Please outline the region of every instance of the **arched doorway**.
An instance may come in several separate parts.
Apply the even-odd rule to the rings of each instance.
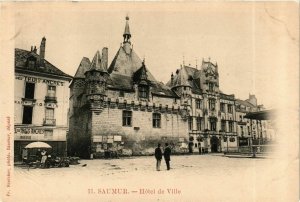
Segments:
[[[219,140],[216,136],[212,136],[210,140],[211,146],[211,152],[218,152]]]

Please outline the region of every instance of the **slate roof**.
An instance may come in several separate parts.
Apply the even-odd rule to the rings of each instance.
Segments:
[[[77,70],[75,74],[74,78],[83,78],[84,80],[85,76],[84,74],[88,69],[89,71],[91,63],[89,59],[90,58],[84,57],[83,57]]]
[[[176,70],[179,72],[175,75],[174,76],[173,82],[171,85],[171,80],[167,82],[167,84],[166,85],[170,87],[183,86],[189,86],[192,88],[192,92],[198,94],[202,92],[202,91],[199,85],[200,83],[200,76],[197,76],[198,73],[199,75],[200,70],[198,70],[192,67],[186,66],[184,66],[180,68],[182,69]]]
[[[142,66],[142,61],[131,47],[129,43],[126,43],[122,46],[121,46],[111,63],[108,69],[108,73],[112,73],[113,72],[124,75],[131,76]],[[156,81],[152,74],[151,74],[147,68],[146,67],[148,78],[148,79],[152,81]]]
[[[220,99],[229,100],[235,100],[234,94],[226,94],[220,91]]]
[[[255,107],[257,107],[247,101],[242,100],[238,99],[236,99],[236,101],[238,104],[253,108]]]
[[[111,73],[107,85],[108,83],[108,87],[111,88],[121,90],[129,91],[133,91],[133,83],[132,78],[128,76],[115,73]]]
[[[90,70],[101,70],[103,69],[101,63],[101,58],[100,53],[98,50],[94,56],[93,60],[92,61]]]
[[[108,88],[120,90],[129,91],[134,91],[133,86],[133,77],[128,76],[115,73],[111,73],[108,82]],[[156,95],[161,96],[173,97],[178,98],[178,95],[170,89],[171,88],[167,86],[162,83],[155,81],[149,81],[149,86],[151,86],[151,92]]]
[[[163,96],[179,98],[179,96],[172,90],[171,89],[171,88],[160,82],[152,82],[151,85],[152,89],[151,87],[151,92],[156,95]]]
[[[28,70],[36,72],[45,73],[53,75],[58,76],[68,77],[70,79],[73,77],[65,73],[58,68],[56,67],[48,61],[44,59],[45,65],[44,69],[39,66],[33,67],[28,67],[26,64],[28,58],[30,57],[34,57],[37,61],[38,63],[39,59],[39,55],[36,53],[32,51],[29,51],[21,49],[15,48],[15,69],[17,68],[19,69]]]

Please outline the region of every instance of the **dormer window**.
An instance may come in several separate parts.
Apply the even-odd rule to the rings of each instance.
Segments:
[[[147,86],[142,86],[144,85],[140,86],[139,87],[139,98],[148,98],[148,96],[149,92],[148,94],[149,91]]]
[[[32,56],[28,58],[27,61],[27,67],[30,68],[35,68],[36,64],[36,58],[35,58]]]
[[[28,63],[28,67],[30,68],[34,68],[35,66],[35,61],[33,60],[29,60]]]

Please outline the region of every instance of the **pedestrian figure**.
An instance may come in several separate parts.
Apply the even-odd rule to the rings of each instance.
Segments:
[[[44,168],[46,164],[45,165],[47,158],[47,153],[44,149],[41,153],[42,157],[41,162],[43,168]]]
[[[164,158],[167,166],[167,170],[170,170],[170,161],[171,149],[168,144],[169,143],[165,143]]]
[[[156,149],[155,150],[155,157],[157,161],[156,164],[156,170],[159,171],[160,171],[160,167],[162,158],[162,152],[160,147],[161,145],[159,142],[158,145]]]

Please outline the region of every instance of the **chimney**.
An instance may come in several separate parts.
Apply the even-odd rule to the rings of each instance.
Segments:
[[[35,53],[37,53],[37,49],[35,45],[33,51]]]
[[[45,58],[45,53],[46,39],[47,38],[43,37],[41,42],[40,49],[40,59],[42,62]]]
[[[173,85],[174,77],[173,72],[172,71],[171,78],[171,87]]]
[[[106,47],[105,46],[102,50],[102,58],[101,62],[102,64],[102,68],[106,71],[107,71],[108,63],[108,48]]]
[[[31,53],[33,50],[33,46],[31,46]]]
[[[246,100],[255,106],[257,106],[257,99],[255,95],[254,94],[252,95],[253,94],[249,94],[249,99]]]

